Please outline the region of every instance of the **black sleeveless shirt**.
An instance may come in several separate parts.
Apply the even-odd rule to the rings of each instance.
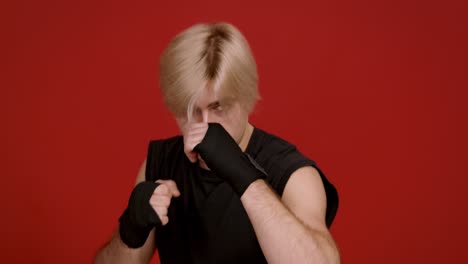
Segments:
[[[154,181],[161,179],[173,179],[181,193],[180,197],[172,199],[168,212],[169,222],[166,226],[156,227],[156,243],[162,264],[182,263],[186,264],[237,263],[267,263],[259,245],[252,225],[238,195],[233,191],[229,185],[210,171],[202,169],[197,163],[191,163],[184,153],[183,137],[179,136],[163,140],[151,141],[149,145],[146,170],[146,181]],[[330,227],[338,207],[338,196],[336,190],[312,160],[305,157],[297,151],[296,147],[285,141],[255,127],[245,152],[253,158],[267,173],[266,180],[280,197],[291,174],[299,168],[306,166],[314,166],[319,172],[323,182],[327,197],[326,224]]]

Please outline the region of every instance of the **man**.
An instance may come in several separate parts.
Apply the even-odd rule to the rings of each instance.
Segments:
[[[99,251],[95,263],[147,263],[157,248],[162,263],[340,263],[339,253],[328,229],[332,222],[338,206],[338,197],[335,189],[312,161],[300,154],[293,145],[249,124],[248,117],[259,97],[257,87],[257,70],[247,42],[237,28],[225,23],[195,25],[174,38],[162,55],[160,63],[160,86],[165,103],[174,115],[182,135],[165,140],[151,141],[147,159],[143,164],[137,177],[137,184],[130,197],[128,207],[120,218],[119,228],[109,243]]]

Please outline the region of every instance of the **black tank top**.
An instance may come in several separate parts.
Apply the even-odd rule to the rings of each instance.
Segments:
[[[156,243],[162,264],[181,263],[187,264],[194,263],[206,264],[217,263],[267,263],[262,252],[250,221],[237,194],[233,191],[229,185],[210,171],[202,169],[198,164],[190,162],[183,151],[183,140],[182,136],[178,136],[164,140],[151,141],[149,145],[146,172],[146,181],[154,181],[161,179],[171,179],[175,181],[182,195],[172,200],[168,211],[169,223],[165,226],[156,228]],[[315,162],[305,157],[292,144],[255,127],[245,152],[253,158],[267,173],[267,181],[280,197],[291,174],[300,167],[313,166],[319,171],[324,185],[327,197],[326,224],[330,227],[338,207],[338,196],[336,190],[317,166]]]

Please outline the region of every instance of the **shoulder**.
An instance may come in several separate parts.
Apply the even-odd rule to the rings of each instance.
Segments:
[[[258,128],[255,128],[248,146],[246,152],[253,157],[258,164],[267,172],[267,180],[270,184],[281,197],[286,183],[293,172],[302,167],[307,166],[316,166],[315,162],[300,153],[296,146],[281,138]]]
[[[297,149],[294,145],[283,139],[271,133],[265,131],[259,128],[255,127],[251,137],[251,141],[249,143],[247,151],[251,154],[255,154],[259,155],[267,153],[271,153],[280,152],[289,149]]]
[[[151,180],[153,172],[157,163],[161,163],[157,161],[162,158],[166,155],[160,155],[163,153],[170,153],[175,154],[180,147],[181,142],[183,145],[183,140],[181,136],[176,136],[164,139],[150,140],[147,151],[147,155],[140,168],[138,172],[135,185],[143,181],[147,180]]]
[[[293,162],[303,158],[305,158],[305,156],[301,154],[295,145],[278,136],[258,128],[255,128],[250,142],[246,151],[250,155],[256,159],[260,163],[281,165],[287,163]]]
[[[183,153],[183,140],[182,136],[176,136],[164,139],[152,140],[149,142],[146,161],[146,173],[146,180],[155,180],[161,169],[164,169],[163,166],[171,166],[177,162],[181,162],[185,156]]]
[[[178,136],[174,136],[169,138],[160,139],[152,140],[149,142],[149,148],[163,148],[166,150],[173,150],[181,147],[182,146],[183,148],[183,137],[179,135]]]
[[[157,158],[161,158],[161,156],[170,156],[180,154],[181,150],[183,153],[183,137],[181,136],[175,136],[170,138],[162,139],[152,140],[149,142],[148,149],[147,160],[153,160]]]

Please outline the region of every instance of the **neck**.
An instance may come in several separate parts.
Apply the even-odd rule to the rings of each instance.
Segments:
[[[253,132],[254,128],[250,123],[247,123],[246,129],[245,130],[243,134],[239,143],[239,146],[244,153],[247,147]]]

